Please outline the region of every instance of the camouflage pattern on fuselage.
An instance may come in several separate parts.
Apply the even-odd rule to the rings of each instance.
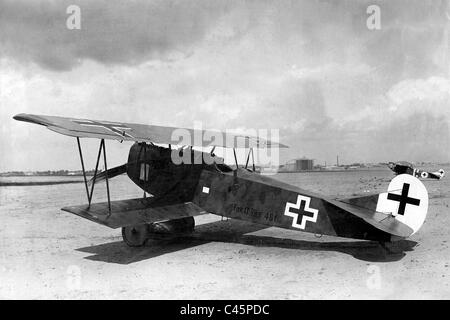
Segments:
[[[199,159],[208,154],[188,148],[182,151],[191,153],[191,164],[174,164],[171,158],[173,150],[159,146],[135,143],[131,148],[127,168],[127,173],[131,180],[144,190],[156,197],[163,197],[167,199],[194,203],[208,212],[221,216],[243,220],[255,223],[323,235],[327,235],[379,241],[389,241],[391,235],[369,224],[362,219],[334,205],[324,197],[316,194],[243,168],[233,170],[225,165],[207,164]]]

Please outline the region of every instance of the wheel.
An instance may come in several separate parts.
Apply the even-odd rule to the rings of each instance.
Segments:
[[[142,225],[141,225],[122,227],[122,236],[124,241],[128,246],[132,247],[136,247],[143,246],[148,238],[149,236],[149,232],[147,223]]]
[[[157,234],[181,234],[192,233],[195,228],[195,221],[193,217],[185,217],[187,218],[182,218],[163,222],[153,223],[149,226],[149,232]]]

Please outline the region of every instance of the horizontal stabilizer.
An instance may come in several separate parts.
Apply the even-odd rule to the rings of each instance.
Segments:
[[[109,211],[108,202],[98,203],[93,203],[90,205],[84,205],[65,207],[60,210],[72,213],[92,221],[109,227],[114,228],[150,223],[159,222],[193,216],[207,214],[207,212],[191,202],[170,204],[163,202],[152,197],[147,198],[143,198],[115,201],[111,201],[111,214]]]
[[[345,201],[351,199],[344,199],[346,200],[332,201],[328,201],[331,203],[345,211],[349,212],[362,219],[376,228],[393,235],[404,238],[409,237],[413,233],[413,229],[407,225],[397,220],[393,217],[376,211],[371,210],[367,208],[346,202]],[[376,196],[378,199],[378,193]]]

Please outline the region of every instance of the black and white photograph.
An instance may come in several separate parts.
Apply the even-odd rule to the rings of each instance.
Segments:
[[[450,0],[76,0],[0,0],[0,300],[162,300],[191,301],[170,311],[175,315],[202,318],[275,315],[270,301],[327,300],[450,300],[450,13]],[[207,301],[236,301],[208,307]]]

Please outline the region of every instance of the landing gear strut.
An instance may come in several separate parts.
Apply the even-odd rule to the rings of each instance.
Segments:
[[[146,241],[150,238],[159,238],[169,236],[184,235],[189,234],[193,232],[195,227],[195,221],[193,217],[184,218],[149,224],[144,224],[140,225],[123,227],[122,230],[122,236],[124,241],[128,246],[133,247],[139,247],[145,245]]]

